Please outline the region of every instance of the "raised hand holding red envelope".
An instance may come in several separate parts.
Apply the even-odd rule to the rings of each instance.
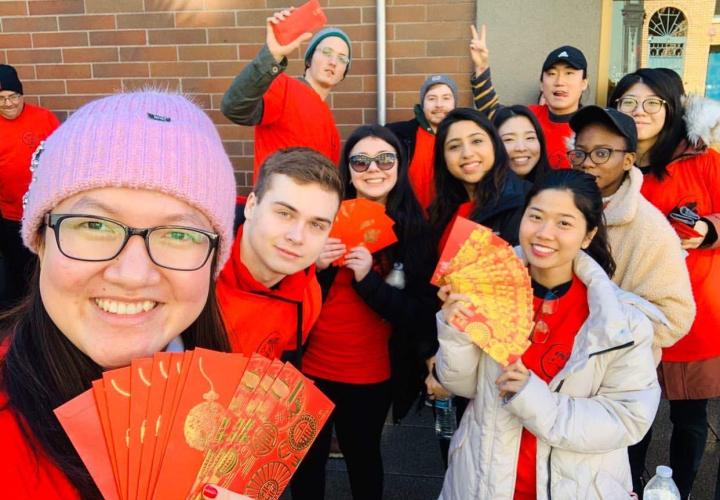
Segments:
[[[340,239],[346,246],[347,251],[357,246],[365,246],[372,254],[396,242],[397,238],[393,229],[394,222],[385,212],[385,205],[365,199],[358,198],[343,201],[334,222],[329,236]],[[332,263],[336,265],[344,265],[344,256]]]
[[[327,21],[327,19],[317,0],[311,0],[297,8],[291,10],[290,16],[280,23],[272,25],[275,37],[278,43],[286,46],[305,33],[313,33],[324,26]]]

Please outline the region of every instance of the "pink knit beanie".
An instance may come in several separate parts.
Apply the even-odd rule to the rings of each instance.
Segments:
[[[202,110],[181,95],[157,90],[118,94],[90,102],[73,113],[40,147],[34,156],[32,181],[26,196],[21,232],[24,244],[37,254],[40,227],[45,214],[63,200],[80,192],[103,187],[120,187],[157,191],[177,198],[200,210],[210,221],[214,231],[220,235],[217,272],[221,270],[229,255],[232,244],[234,210],[236,193],[234,173],[214,124]]]

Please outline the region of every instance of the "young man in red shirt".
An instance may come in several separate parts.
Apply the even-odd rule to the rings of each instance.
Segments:
[[[23,198],[28,188],[31,178],[30,166],[32,155],[38,147],[59,125],[59,121],[51,111],[24,102],[23,86],[14,67],[0,63],[0,147],[0,250],[2,254],[5,279],[4,295],[0,307],[6,309],[16,304],[25,294],[26,288],[35,258],[23,245],[20,235],[20,222],[23,212]]]
[[[324,246],[343,196],[342,184],[337,169],[325,156],[307,148],[288,148],[270,155],[263,164],[256,186],[243,207],[244,222],[238,226],[230,259],[221,272],[217,282],[217,296],[233,351],[248,354],[257,352],[271,358],[280,358],[300,364],[302,345],[319,314],[322,302],[321,290],[315,275],[315,263]]]
[[[302,77],[295,79],[288,77],[284,72],[287,66],[287,56],[293,53],[301,44],[310,38],[310,33],[305,33],[286,45],[281,45],[276,38],[272,26],[281,26],[291,13],[291,9],[277,12],[266,21],[266,43],[255,58],[237,76],[223,97],[221,109],[226,117],[237,124],[255,126],[253,184],[257,181],[260,166],[268,155],[282,148],[299,146],[311,148],[323,154],[337,165],[340,155],[340,137],[331,111],[325,101],[329,94],[346,76],[351,64],[351,43],[348,35],[338,28],[331,27],[323,29],[313,36],[305,53],[305,71]]]
[[[548,162],[552,168],[571,168],[565,152],[569,149],[567,141],[573,135],[568,122],[581,106],[582,93],[588,88],[587,61],[581,50],[571,46],[562,46],[555,49],[548,54],[542,67],[540,82],[541,99],[545,104],[533,104],[528,107],[536,115],[545,135]],[[489,63],[489,51],[487,47],[485,26],[481,27],[480,33],[471,25],[472,35],[470,53],[476,70],[470,79],[476,108],[492,118],[500,104],[492,84]]]
[[[408,174],[415,194],[423,209],[427,210],[435,195],[434,184],[434,157],[435,133],[440,122],[444,119],[448,112],[456,107],[458,90],[457,85],[453,79],[446,75],[431,75],[423,83],[420,89],[420,103],[414,107],[415,117],[411,120],[387,124],[387,128],[394,132],[404,144],[407,150],[409,167]]]

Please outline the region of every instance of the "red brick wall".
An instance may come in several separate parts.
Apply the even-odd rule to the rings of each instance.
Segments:
[[[43,0],[15,1],[1,0],[0,5],[0,62],[14,65],[20,73],[28,99],[56,112],[61,119],[85,102],[116,91],[133,89],[151,84],[180,90],[193,96],[216,123],[237,171],[238,186],[245,192],[250,180],[252,164],[252,129],[229,123],[218,110],[221,97],[236,73],[260,48],[265,36],[264,21],[273,11],[300,0],[283,0]],[[470,97],[467,76],[471,66],[467,54],[469,25],[475,18],[475,2],[462,0],[387,0],[387,120],[391,121],[410,118],[410,108],[418,101],[418,88],[427,74],[437,72],[450,73],[457,80],[462,91],[460,104],[469,105]],[[376,121],[375,0],[320,0],[331,24],[342,27],[353,40],[352,72],[328,99],[344,138],[357,125]],[[289,74],[299,75],[303,68],[299,50],[289,65]]]

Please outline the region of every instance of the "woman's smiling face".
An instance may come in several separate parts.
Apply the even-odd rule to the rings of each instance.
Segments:
[[[202,268],[192,271],[178,271],[160,267],[151,261],[143,237],[130,237],[121,253],[110,261],[90,262],[71,259],[60,253],[53,229],[45,228],[43,244],[38,250],[40,262],[40,293],[47,313],[63,334],[81,351],[102,367],[109,368],[128,365],[132,359],[151,355],[161,350],[195,321],[207,302],[211,277],[212,254]],[[146,228],[173,224],[212,232],[212,226],[203,213],[174,197],[157,192],[122,188],[102,188],[79,193],[64,200],[51,211],[56,214],[81,214],[111,218],[132,227]]]
[[[473,121],[469,120],[464,120],[456,122],[449,126],[444,145],[444,155],[447,168],[451,175],[462,182],[469,191],[475,187],[493,167],[495,160],[495,152],[491,137],[483,128]]]

